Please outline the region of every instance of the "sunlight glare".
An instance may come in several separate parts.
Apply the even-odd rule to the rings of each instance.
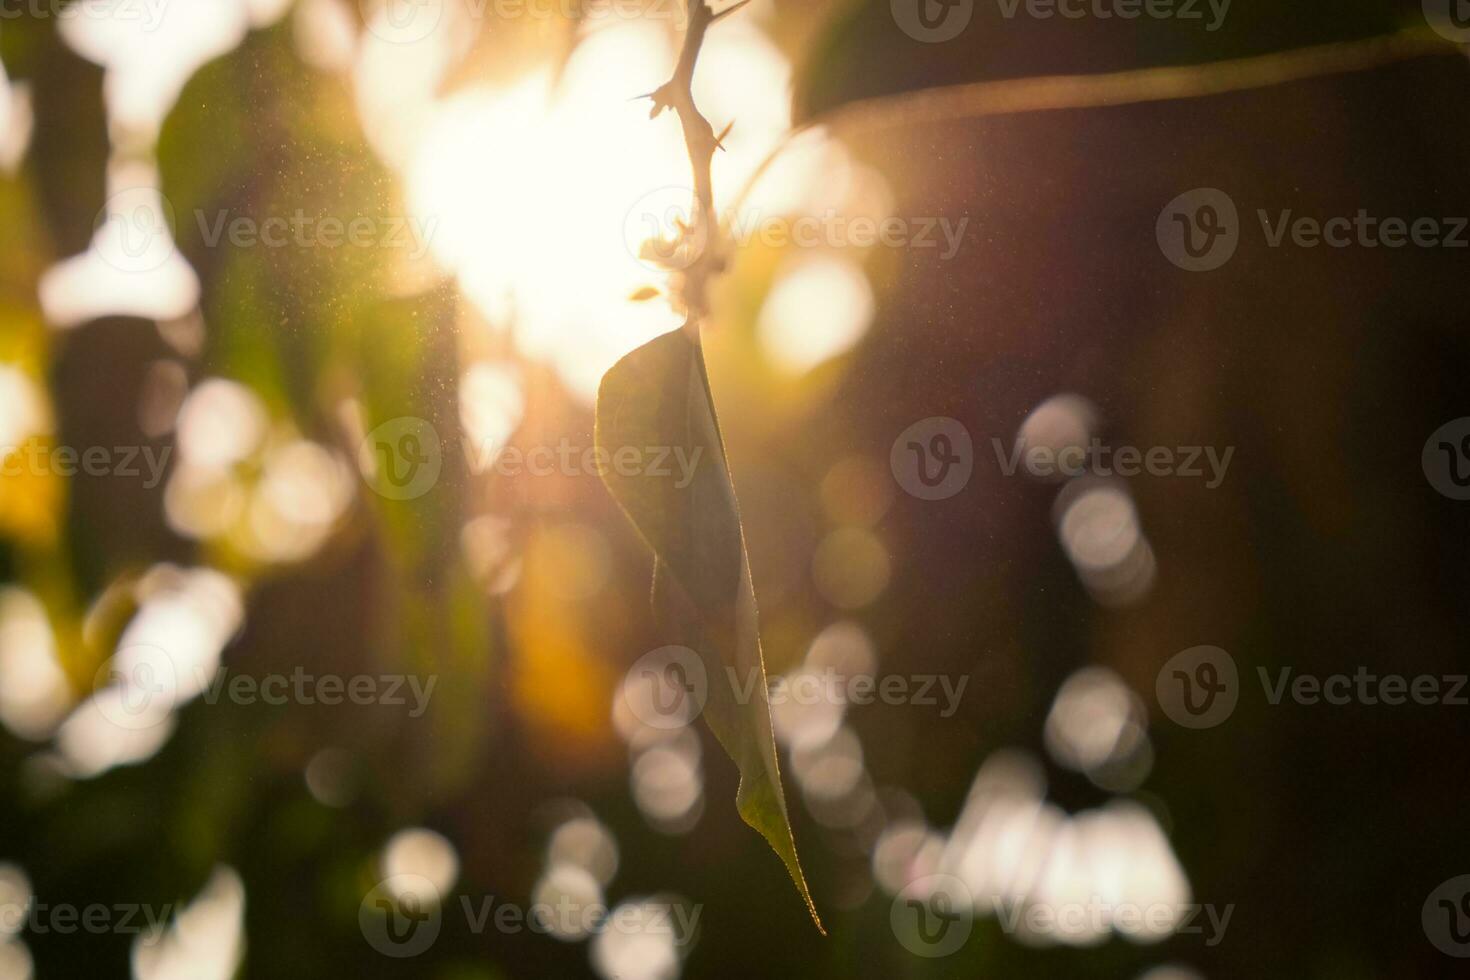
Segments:
[[[640,286],[665,284],[669,273],[650,269],[631,249],[628,234],[645,232],[637,214],[649,198],[688,201],[691,180],[681,134],[670,114],[650,123],[645,102],[628,100],[665,80],[675,60],[672,39],[659,23],[632,21],[605,26],[587,36],[574,51],[556,87],[549,69],[530,73],[508,87],[470,87],[434,104],[406,173],[408,205],[418,215],[439,221],[430,248],[443,266],[457,275],[463,291],[495,327],[511,328],[521,355],[553,364],[574,395],[590,401],[605,370],[626,351],[681,323],[666,302],[628,302]],[[707,110],[719,119],[739,119],[714,170],[717,196],[728,204],[790,123],[786,106],[789,69],[780,53],[753,27],[711,33],[701,58],[744,81],[710,92]]]
[[[826,256],[802,261],[780,274],[762,306],[758,322],[759,337],[770,360],[783,370],[793,373],[805,372],[851,349],[871,326],[876,308],[872,289],[859,263],[843,256]]]

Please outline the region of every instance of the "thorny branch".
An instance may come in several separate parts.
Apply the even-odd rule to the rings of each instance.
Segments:
[[[725,256],[720,237],[719,221],[714,207],[711,170],[713,156],[730,127],[716,136],[712,126],[695,105],[692,90],[693,75],[705,35],[712,24],[745,5],[750,0],[741,0],[716,14],[706,0],[689,0],[689,22],[677,65],[670,80],[648,95],[653,102],[649,118],[655,118],[666,108],[674,108],[681,124],[694,178],[693,224],[679,230],[685,244],[693,243],[693,258],[682,270],[680,289],[684,308],[687,312],[684,329],[693,335],[708,310],[708,285],[725,268]]]

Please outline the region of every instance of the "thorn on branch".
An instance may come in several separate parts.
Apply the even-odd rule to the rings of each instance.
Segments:
[[[711,19],[711,23],[716,22],[733,13],[748,4],[751,0],[738,0],[740,1],[714,15]]]
[[[719,150],[723,151],[726,149],[723,143],[724,138],[730,133],[733,128],[734,123],[733,119],[721,132],[715,139],[715,147]]]

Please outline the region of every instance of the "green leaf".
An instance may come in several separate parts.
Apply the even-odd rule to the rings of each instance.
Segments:
[[[623,475],[613,466],[604,473],[605,484],[655,553],[654,604],[664,627],[673,632],[675,641],[698,652],[709,684],[703,716],[741,773],[736,806],[745,822],[762,834],[783,860],[819,931],[824,932],[800,866],[783,793],[773,734],[755,600],[738,510],[699,343],[680,330],[661,336],[624,357],[603,377],[596,409],[596,445],[614,459],[619,447],[667,447],[695,462],[692,478],[680,489],[674,480],[646,475]]]

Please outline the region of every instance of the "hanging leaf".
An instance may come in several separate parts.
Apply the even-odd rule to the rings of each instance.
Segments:
[[[619,447],[665,447],[693,463],[693,475],[681,489],[674,480],[647,475],[624,475],[610,467],[603,476],[607,486],[655,553],[654,604],[672,640],[697,651],[709,686],[703,716],[741,773],[736,805],[744,821],[763,835],[784,862],[819,931],[822,927],[801,869],[788,816],[776,754],[753,588],[736,502],[699,343],[679,329],[651,341],[621,359],[603,378],[596,407],[596,445],[614,459]]]

